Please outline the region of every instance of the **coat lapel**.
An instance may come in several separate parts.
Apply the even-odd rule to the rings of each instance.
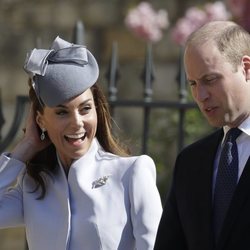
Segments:
[[[237,220],[237,218],[241,212],[243,207],[246,200],[249,199],[250,193],[250,157],[248,160],[241,176],[235,192],[230,206],[223,226],[222,231],[218,244],[218,249],[222,249],[223,246],[226,241],[226,240],[229,235],[230,231],[231,231],[234,224]],[[249,192],[245,191],[249,189]]]
[[[196,224],[196,228],[200,230],[196,233],[199,233],[200,242],[203,242],[204,247],[206,244],[207,249],[212,249],[213,242],[212,225],[212,201],[213,179],[213,171],[214,161],[217,151],[217,149],[223,135],[222,129],[221,129],[203,140],[199,146],[199,152],[197,153],[195,166],[193,166],[196,170],[191,173],[194,173],[192,184],[191,183],[193,192],[192,197],[193,202],[189,202],[191,203],[195,212],[196,210],[196,215],[193,222]]]

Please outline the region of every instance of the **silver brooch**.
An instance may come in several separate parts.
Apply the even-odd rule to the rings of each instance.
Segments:
[[[95,188],[101,187],[101,186],[105,185],[110,176],[111,175],[108,175],[104,176],[92,182],[92,189]]]

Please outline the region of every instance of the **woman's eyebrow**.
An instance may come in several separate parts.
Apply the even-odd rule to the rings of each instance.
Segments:
[[[79,106],[81,106],[91,101],[94,101],[92,100],[94,99],[90,98],[88,99],[87,99],[80,103]],[[55,107],[59,108],[68,108],[68,106],[61,104],[60,104]]]
[[[89,102],[93,102],[93,100],[94,99],[90,98],[86,100],[79,104],[81,105],[78,106],[81,106]]]
[[[55,107],[57,108],[67,108],[67,106],[60,104]]]

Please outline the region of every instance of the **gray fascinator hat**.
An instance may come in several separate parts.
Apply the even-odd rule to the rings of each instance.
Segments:
[[[87,48],[83,46],[70,43],[57,36],[49,50],[43,49],[34,49],[29,53],[27,55],[24,66],[24,70],[28,73],[32,80],[32,85],[40,102],[50,107],[54,107],[67,101],[79,95],[92,86],[97,81],[99,74],[99,68],[95,58]]]

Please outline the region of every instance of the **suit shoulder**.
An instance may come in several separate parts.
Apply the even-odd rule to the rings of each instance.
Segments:
[[[198,152],[204,150],[202,149],[207,149],[208,145],[217,145],[218,143],[221,139],[223,135],[222,130],[223,129],[219,129],[211,133],[200,139],[183,148],[183,149],[180,154],[183,154],[193,152],[191,151],[197,152],[198,149]]]

